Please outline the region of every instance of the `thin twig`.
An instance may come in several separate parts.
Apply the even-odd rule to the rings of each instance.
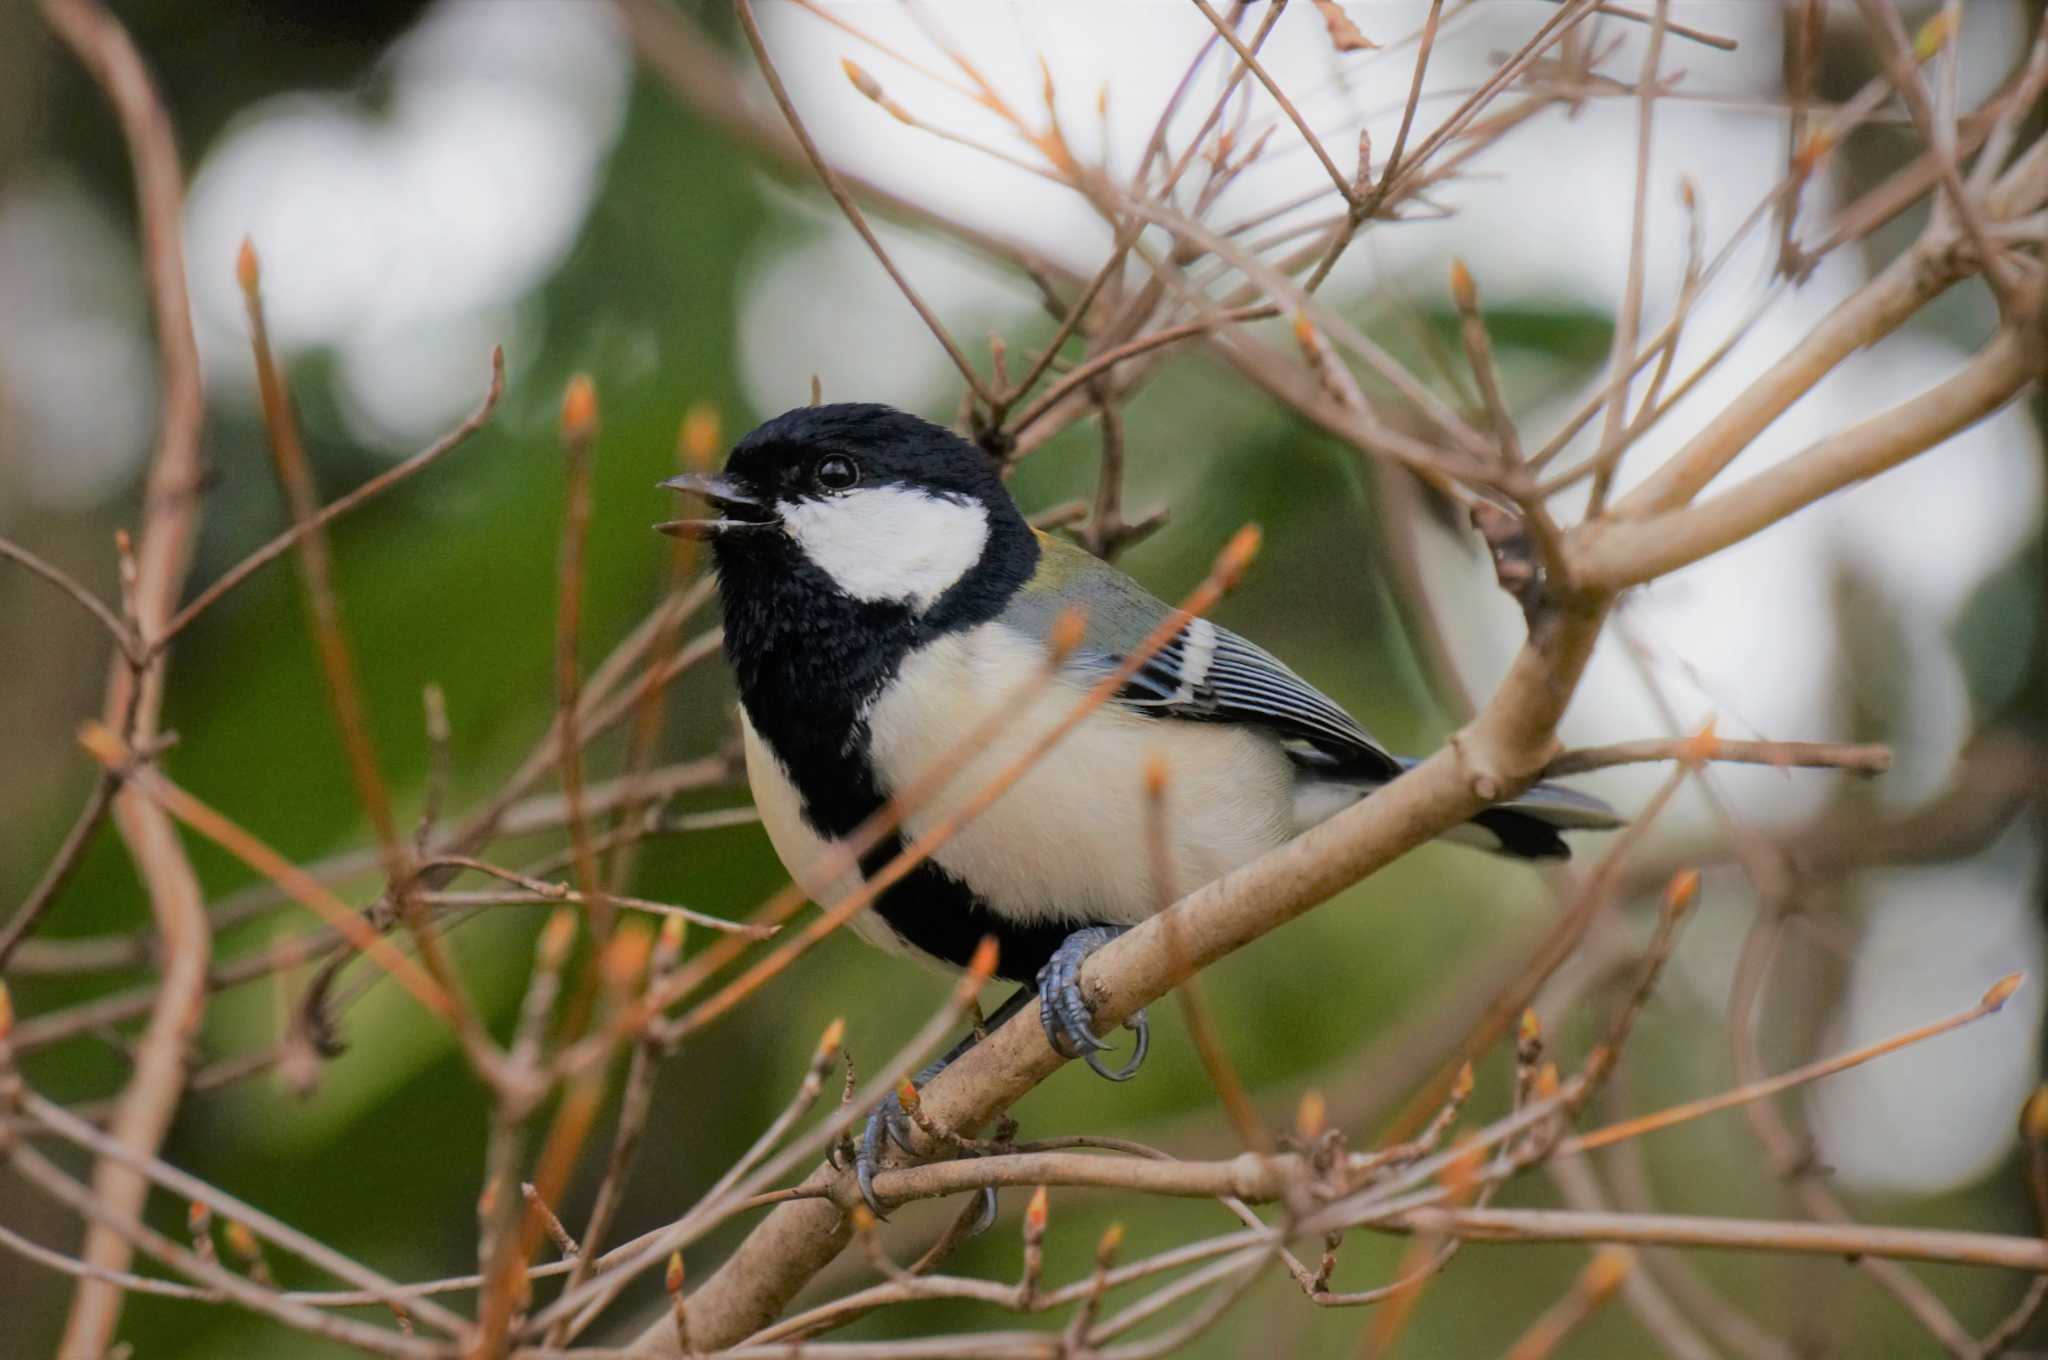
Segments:
[[[994,398],[942,322],[904,276],[869,225],[864,213],[820,152],[799,115],[770,56],[753,11],[751,0],[735,0],[735,9],[745,35],[773,97],[816,176],[959,371],[970,391],[985,405],[994,406]]]
[[[396,1300],[400,1286],[341,1252],[296,1229],[260,1209],[150,1155],[137,1154],[55,1103],[31,1092],[22,1096],[22,1111],[51,1132],[102,1157],[123,1163],[187,1202],[200,1202],[218,1214],[234,1219],[283,1250],[384,1301]],[[465,1334],[469,1324],[458,1315],[431,1304],[413,1304],[415,1316],[455,1337]]]
[[[2022,975],[2015,973],[1994,984],[1976,1005],[1950,1016],[1851,1051],[1821,1060],[1761,1081],[1747,1083],[1732,1090],[1631,1119],[1565,1140],[1557,1147],[1556,1156],[1576,1155],[1776,1094],[1781,1091],[1828,1076],[1967,1025],[1997,1012],[2021,984]]]
[[[86,801],[53,858],[4,928],[0,928],[0,976],[5,974],[8,963],[62,891],[77,868],[111,806],[119,786],[118,776],[101,770]]]
[[[1891,748],[1878,744],[1861,744],[1727,740],[1710,734],[1704,743],[1699,737],[1631,741],[1564,751],[1545,767],[1544,778],[1556,778],[1624,765],[1670,761],[1760,765],[1784,769],[1799,768],[1834,769],[1866,777],[1887,773],[1893,764]]]
[[[1627,421],[1631,367],[1628,363],[1636,348],[1647,260],[1648,202],[1654,113],[1661,82],[1660,72],[1663,44],[1668,25],[1670,0],[1656,0],[1654,18],[1637,86],[1638,106],[1634,192],[1629,253],[1623,292],[1610,351],[1610,385],[1601,441],[1603,448],[1615,444]],[[1609,460],[1596,471],[1586,514],[1593,519],[1604,513],[1618,460]]]
[[[356,911],[296,865],[221,814],[170,781],[151,765],[130,767],[135,755],[115,735],[96,724],[89,724],[80,737],[92,755],[110,770],[125,770],[125,786],[163,808],[265,877],[274,881],[302,905],[319,916],[401,983],[429,1012],[453,1024],[462,1011],[434,979],[369,926]]]
[[[1351,182],[1332,160],[1327,150],[1277,81],[1258,59],[1256,54],[1215,9],[1204,0],[1191,0],[1244,64],[1259,80],[1281,110],[1294,125],[1332,180],[1339,195],[1348,203],[1352,202],[1354,190]]]
[[[256,572],[296,546],[303,537],[320,531],[436,462],[466,441],[491,420],[504,390],[505,364],[502,347],[494,347],[490,356],[491,376],[482,402],[460,424],[427,447],[318,509],[316,513],[277,535],[216,578],[148,640],[151,654],[160,653],[188,626]]]
[[[174,130],[144,62],[123,25],[96,0],[41,0],[42,16],[100,86],[120,125],[132,167],[145,273],[157,342],[160,391],[156,440],[144,484],[141,524],[124,593],[130,631],[140,639],[156,636],[182,592],[197,538],[203,468],[199,446],[205,399],[184,268],[182,168]],[[199,1023],[212,940],[196,875],[168,816],[125,787],[113,798],[112,817],[146,885],[166,964],[162,984],[111,1127],[116,1142],[140,1155],[159,1148],[180,1099],[188,1047]],[[132,1248],[120,1225],[140,1215],[147,1184],[129,1169],[103,1158],[92,1175],[92,1201],[106,1213],[89,1227],[82,1259],[102,1271],[126,1269]],[[161,656],[148,667],[132,667],[125,656],[110,671],[101,720],[135,744],[156,742],[166,677]],[[86,1280],[75,1294],[62,1345],[67,1354],[98,1357],[111,1345],[123,1295],[100,1280]]]
[[[107,631],[119,651],[134,665],[142,660],[140,643],[125,620],[93,592],[69,574],[11,539],[0,535],[0,559],[11,560],[52,585],[79,605]]]

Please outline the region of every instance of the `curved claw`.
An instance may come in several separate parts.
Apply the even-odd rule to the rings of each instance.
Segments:
[[[891,1092],[870,1116],[864,1129],[855,1164],[857,1186],[864,1202],[877,1220],[886,1221],[887,1216],[882,1202],[874,1190],[873,1179],[878,1168],[885,1136],[907,1152],[912,1151],[903,1127],[907,1121],[898,1096]]]
[[[1044,989],[1040,1009],[1041,1023],[1049,1043],[1055,1051],[1068,1058],[1086,1057],[1091,1059],[1110,1046],[1092,1031],[1092,1016],[1076,985],[1070,982],[1062,987],[1056,977],[1048,977],[1042,984]]]
[[[865,1126],[855,1165],[857,1183],[864,1202],[877,1219],[886,1221],[887,1216],[873,1186],[873,1177],[879,1168],[884,1136],[906,1154],[916,1157],[917,1151],[911,1140],[911,1122],[897,1093],[891,1092],[878,1105]],[[948,1059],[940,1059],[920,1070],[910,1081],[919,1090],[946,1066]]]
[[[994,1225],[998,1213],[997,1192],[993,1186],[985,1186],[978,1192],[979,1200],[979,1208],[975,1218],[966,1231],[967,1236],[972,1237],[981,1235]]]
[[[1074,931],[1056,950],[1038,976],[1041,1021],[1049,1044],[1066,1058],[1083,1058],[1093,1070],[1108,1080],[1127,1081],[1141,1068],[1149,1049],[1149,1025],[1142,1009],[1124,1023],[1137,1037],[1131,1058],[1121,1068],[1112,1068],[1097,1056],[1111,1047],[1093,1029],[1094,1018],[1079,985],[1079,970],[1087,956],[1122,932],[1114,927],[1093,926]]]
[[[1111,1069],[1097,1053],[1091,1052],[1084,1055],[1087,1065],[1100,1076],[1114,1082],[1124,1082],[1134,1077],[1145,1061],[1149,1050],[1149,1022],[1144,1010],[1140,1009],[1127,1020],[1124,1027],[1133,1031],[1135,1035],[1134,1051],[1122,1068]]]

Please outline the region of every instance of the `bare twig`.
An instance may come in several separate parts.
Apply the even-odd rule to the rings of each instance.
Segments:
[[[199,445],[204,402],[183,263],[181,162],[169,117],[124,26],[95,0],[40,0],[44,19],[92,75],[114,110],[132,162],[151,310],[157,334],[160,393],[157,434],[144,487],[143,513],[127,600],[134,635],[148,639],[161,630],[183,587],[197,536],[202,468]],[[187,1046],[198,1025],[211,942],[198,881],[168,816],[125,788],[112,801],[113,818],[145,882],[167,964],[160,993],[112,1126],[115,1140],[130,1151],[147,1154],[159,1146],[180,1098]],[[126,1269],[131,1253],[130,1241],[115,1225],[139,1215],[146,1189],[141,1177],[105,1159],[93,1172],[92,1194],[107,1216],[92,1223],[83,1255],[86,1264],[111,1272]],[[111,670],[102,716],[105,723],[145,745],[156,740],[165,677],[161,658],[147,668],[132,668],[124,656]],[[86,1280],[76,1293],[62,1344],[69,1355],[100,1356],[109,1345],[120,1313],[121,1293],[100,1280]]]
[[[766,48],[749,0],[735,0],[736,13],[769,89],[816,176],[958,370],[971,392],[986,405],[993,406],[996,401],[942,322],[904,276],[872,230],[857,202],[819,151],[803,123]]]
[[[1603,447],[1614,445],[1626,422],[1630,387],[1629,360],[1635,353],[1642,306],[1648,226],[1648,200],[1654,111],[1661,81],[1659,72],[1669,13],[1669,0],[1656,0],[1654,18],[1637,86],[1638,112],[1634,194],[1629,257],[1624,291],[1616,321],[1610,356],[1610,386],[1601,442]],[[1589,519],[1603,513],[1617,464],[1611,459],[1595,473],[1587,512]]]
[[[1781,768],[1813,768],[1834,769],[1870,777],[1890,771],[1893,756],[1889,746],[1860,744],[1724,740],[1709,733],[1704,743],[1700,737],[1633,741],[1564,751],[1545,767],[1544,778],[1555,778],[1628,764],[1664,762],[1753,764]]]
[[[118,777],[103,770],[97,777],[92,790],[52,860],[4,928],[0,928],[0,976],[5,974],[7,965],[63,889],[78,866],[112,804],[119,785]]]
[[[1277,81],[1259,61],[1256,54],[1214,8],[1204,0],[1191,0],[1194,5],[1214,27],[1219,35],[1236,53],[1241,61],[1259,80],[1281,110],[1293,124],[1332,180],[1338,194],[1348,203],[1352,201],[1354,191],[1350,180],[1337,166],[1320,140]]]
[[[491,377],[480,405],[452,430],[421,451],[369,479],[281,533],[231,567],[182,608],[148,641],[151,652],[160,652],[188,626],[256,572],[296,546],[307,535],[317,533],[436,462],[468,440],[490,420],[504,391],[505,367],[502,347],[494,347],[490,356]]]
[[[11,560],[55,587],[80,606],[106,630],[120,652],[132,665],[141,662],[141,646],[128,623],[93,592],[68,573],[10,539],[0,535],[0,559]]]
[[[1507,1350],[1504,1360],[1544,1360],[1556,1353],[1568,1336],[1614,1295],[1634,1269],[1633,1252],[1610,1246],[1597,1251],[1576,1279],[1568,1293],[1535,1321]]]

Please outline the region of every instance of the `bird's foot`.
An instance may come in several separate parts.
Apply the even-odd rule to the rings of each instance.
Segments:
[[[1145,1060],[1149,1047],[1149,1024],[1142,1008],[1123,1023],[1135,1034],[1135,1045],[1129,1060],[1120,1068],[1112,1068],[1098,1056],[1110,1046],[1094,1032],[1092,1012],[1078,985],[1081,963],[1092,953],[1124,932],[1120,927],[1092,926],[1073,931],[1061,944],[1038,975],[1041,1021],[1048,1041],[1056,1051],[1069,1058],[1081,1057],[1098,1075],[1118,1083],[1133,1078]]]
[[[888,1142],[893,1142],[907,1154],[915,1155],[913,1136],[914,1121],[894,1091],[881,1102],[867,1122],[854,1161],[857,1185],[865,1205],[879,1219],[885,1219],[884,1205],[875,1191],[873,1181]],[[913,1089],[919,1089],[977,1043],[985,1031],[999,1027],[1035,997],[1032,988],[1020,988],[983,1025],[979,1025],[941,1058],[924,1068],[912,1080]],[[992,1225],[996,1212],[996,1191],[986,1186],[978,1192],[982,1204],[969,1235],[979,1234]]]
[[[877,1219],[887,1219],[884,1207],[874,1188],[873,1181],[887,1142],[893,1142],[907,1154],[916,1154],[913,1142],[913,1124],[897,1092],[892,1091],[876,1108],[866,1123],[855,1161],[856,1180],[862,1199]],[[913,1088],[920,1088],[946,1066],[942,1060],[925,1067],[911,1081]]]

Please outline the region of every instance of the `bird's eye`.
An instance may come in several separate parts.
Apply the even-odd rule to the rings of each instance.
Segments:
[[[829,491],[842,491],[853,487],[859,480],[859,471],[852,459],[839,455],[831,455],[819,460],[813,471],[813,478],[819,486]]]

